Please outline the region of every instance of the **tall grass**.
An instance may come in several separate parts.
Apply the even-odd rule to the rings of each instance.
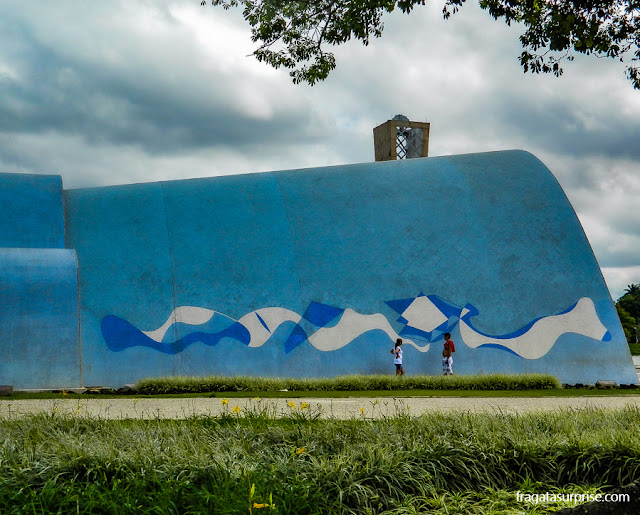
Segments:
[[[354,375],[331,378],[294,378],[232,377],[215,376],[201,377],[177,376],[144,379],[135,384],[135,390],[140,393],[149,394],[222,392],[264,392],[284,390],[293,391],[356,391],[379,390],[411,390],[416,389],[449,390],[453,389],[468,390],[520,390],[561,388],[560,382],[554,376],[542,374],[522,374],[518,375],[498,374],[485,375],[455,376],[415,376],[399,378],[387,375]]]
[[[526,509],[515,502],[515,491],[573,491],[622,485],[640,478],[640,409],[631,408],[617,411],[589,410],[516,415],[459,413],[450,415],[438,414],[411,417],[404,413],[382,420],[322,420],[296,415],[276,420],[256,413],[246,418],[229,414],[218,418],[196,417],[185,420],[108,420],[50,416],[39,416],[0,422],[0,513],[233,513],[321,513],[336,514],[441,512],[446,513],[498,513]]]

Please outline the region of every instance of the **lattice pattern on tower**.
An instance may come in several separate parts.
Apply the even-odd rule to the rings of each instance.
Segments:
[[[423,133],[422,129],[413,129],[406,127],[396,127],[396,153],[397,159],[405,159],[422,157]]]
[[[429,123],[423,122],[413,122],[403,115],[396,115],[393,119],[382,124],[374,129],[375,159],[378,161],[427,157],[428,153]]]

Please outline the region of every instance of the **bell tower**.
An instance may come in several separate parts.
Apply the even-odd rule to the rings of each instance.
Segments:
[[[373,129],[375,153],[375,161],[381,161],[427,157],[428,153],[429,133],[430,123],[424,122],[414,122],[409,120],[406,116],[399,114],[392,119],[378,126]]]

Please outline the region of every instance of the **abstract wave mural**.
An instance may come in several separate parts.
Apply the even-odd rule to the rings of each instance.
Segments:
[[[116,352],[137,346],[144,346],[168,354],[177,354],[193,343],[200,342],[213,347],[226,337],[235,340],[249,347],[257,348],[268,342],[275,331],[283,324],[291,324],[291,331],[284,344],[284,352],[288,353],[306,342],[319,351],[330,352],[346,346],[369,331],[383,331],[393,343],[400,336],[405,344],[425,353],[433,342],[442,341],[444,332],[452,332],[458,325],[460,342],[471,348],[494,348],[510,352],[525,359],[538,359],[545,355],[562,335],[570,333],[582,335],[598,341],[611,341],[611,334],[598,318],[592,298],[582,298],[563,312],[533,320],[525,326],[505,335],[484,334],[474,328],[472,318],[480,314],[470,303],[463,307],[456,306],[436,296],[421,294],[414,298],[386,301],[387,305],[401,315],[396,321],[406,326],[397,334],[383,313],[362,314],[353,310],[312,302],[302,315],[281,307],[266,307],[251,312],[236,320],[225,314],[206,308],[191,306],[182,306],[175,309],[163,325],[154,330],[142,331],[126,320],[113,315],[105,316],[101,323],[101,331],[109,349]]]

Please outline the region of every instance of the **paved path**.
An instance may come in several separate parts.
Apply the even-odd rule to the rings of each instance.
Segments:
[[[138,398],[92,399],[0,400],[0,418],[16,418],[35,413],[75,415],[112,419],[134,418],[139,419],[182,419],[198,415],[219,415],[225,412],[234,415],[234,408],[240,416],[252,411],[259,412],[266,410],[269,414],[279,416],[300,410],[304,402],[303,412],[323,417],[343,419],[356,418],[382,418],[402,413],[417,415],[427,412],[463,412],[516,413],[562,409],[583,409],[591,407],[610,408],[621,408],[629,405],[640,407],[640,396],[600,397],[495,398],[427,397],[378,398],[343,398],[335,399],[313,398],[271,399],[229,398],[227,403],[222,398]]]

